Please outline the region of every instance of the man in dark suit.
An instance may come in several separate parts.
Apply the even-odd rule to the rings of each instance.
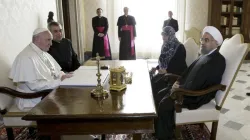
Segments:
[[[166,26],[170,26],[174,28],[174,29],[176,33],[179,29],[178,28],[178,21],[172,18],[173,13],[171,12],[173,11],[169,11],[168,13],[169,19],[164,21],[163,28]]]
[[[48,26],[48,28],[52,34],[53,36],[52,45],[49,50],[48,52],[58,63],[61,67],[63,72],[72,72],[79,68],[80,67],[80,63],[78,59],[77,55],[73,49],[71,41],[69,39],[63,38],[62,33],[62,28],[60,23],[56,22],[50,22]]]
[[[200,90],[208,88],[214,85],[220,84],[226,65],[225,58],[221,55],[217,49],[217,47],[221,45],[223,41],[222,36],[218,29],[212,26],[208,26],[203,29],[201,41],[201,56],[197,60],[193,62],[177,81],[172,85],[170,85],[162,90],[156,95],[155,102],[158,114],[158,117],[155,121],[156,137],[161,140],[168,140],[172,139],[174,135],[175,123],[175,111],[174,102],[170,97],[171,89],[177,88],[181,88],[189,90]],[[203,105],[208,103],[215,97],[216,91],[200,96],[196,97],[192,96],[184,96],[182,107],[190,109],[196,109]]]

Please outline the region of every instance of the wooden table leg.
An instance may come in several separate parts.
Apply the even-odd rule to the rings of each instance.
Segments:
[[[106,139],[106,135],[104,134],[101,135],[101,140],[105,140]]]
[[[50,136],[51,140],[61,140],[61,137],[57,135],[54,135]]]
[[[133,134],[133,140],[141,140],[141,134]]]
[[[15,139],[14,136],[13,129],[11,128],[6,128],[7,134],[7,136],[8,140],[14,140]]]

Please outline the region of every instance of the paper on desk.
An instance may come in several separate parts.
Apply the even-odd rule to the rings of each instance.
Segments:
[[[97,75],[96,77],[97,70],[93,69],[78,69],[74,72],[73,77],[69,78],[68,78],[64,80],[60,83],[60,86],[71,86],[73,87],[78,86],[76,87],[81,86],[85,87],[88,86],[96,86],[97,84]],[[109,72],[108,70],[102,70],[100,71],[102,75],[101,76],[101,84],[104,84],[108,78]]]
[[[77,69],[82,70],[97,70],[97,66],[81,66]]]

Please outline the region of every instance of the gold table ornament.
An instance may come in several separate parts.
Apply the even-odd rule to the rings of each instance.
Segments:
[[[96,88],[91,91],[91,96],[95,98],[107,98],[109,94],[107,93],[110,93],[106,90],[104,90],[102,85],[101,84],[101,80],[100,76],[101,78],[100,67],[100,59],[104,58],[102,57],[101,56],[100,58],[99,53],[97,53],[95,58],[97,61],[97,72],[96,76],[98,77],[97,80],[98,84],[97,84]]]
[[[122,66],[121,66],[117,68],[111,68],[110,71],[110,90],[116,91],[120,91],[124,89],[126,89],[126,75],[125,68]]]

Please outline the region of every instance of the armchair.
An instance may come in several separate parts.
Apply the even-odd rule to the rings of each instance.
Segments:
[[[198,45],[200,45],[201,31],[194,27],[192,27],[189,29],[184,31],[184,38],[185,40],[189,38],[193,38]]]
[[[199,51],[199,47],[198,45],[193,38],[189,38],[184,42],[183,46],[184,45],[186,52],[186,62],[187,66],[189,66],[197,59],[199,54],[198,55]]]
[[[176,112],[176,125],[189,124],[195,124],[203,122],[212,122],[211,140],[215,140],[217,131],[218,123],[219,119],[220,111],[233,83],[241,65],[247,53],[249,48],[249,44],[243,43],[243,35],[237,34],[231,38],[224,41],[219,51],[225,57],[226,61],[226,68],[222,78],[221,84],[213,86],[209,88],[198,91],[194,91],[182,89],[181,88],[173,89],[171,95],[172,99],[175,99]],[[217,91],[215,99],[195,110],[189,110],[182,107],[183,95],[192,96],[198,96],[206,94],[212,91]]]
[[[16,107],[16,103],[11,100],[8,100],[8,101],[4,103],[6,107],[4,108],[0,108],[0,112],[3,117],[3,122],[7,132],[8,140],[14,140],[13,130],[12,127],[27,127],[36,126],[36,124],[35,122],[25,121],[21,119],[27,112],[19,110],[17,106]],[[0,87],[0,98],[8,96],[11,97],[17,97],[27,99],[37,98],[40,97],[44,97],[52,91],[51,89],[45,90],[39,92],[33,93],[25,93],[19,92],[10,88],[6,87]],[[7,106],[10,105],[10,107]]]

